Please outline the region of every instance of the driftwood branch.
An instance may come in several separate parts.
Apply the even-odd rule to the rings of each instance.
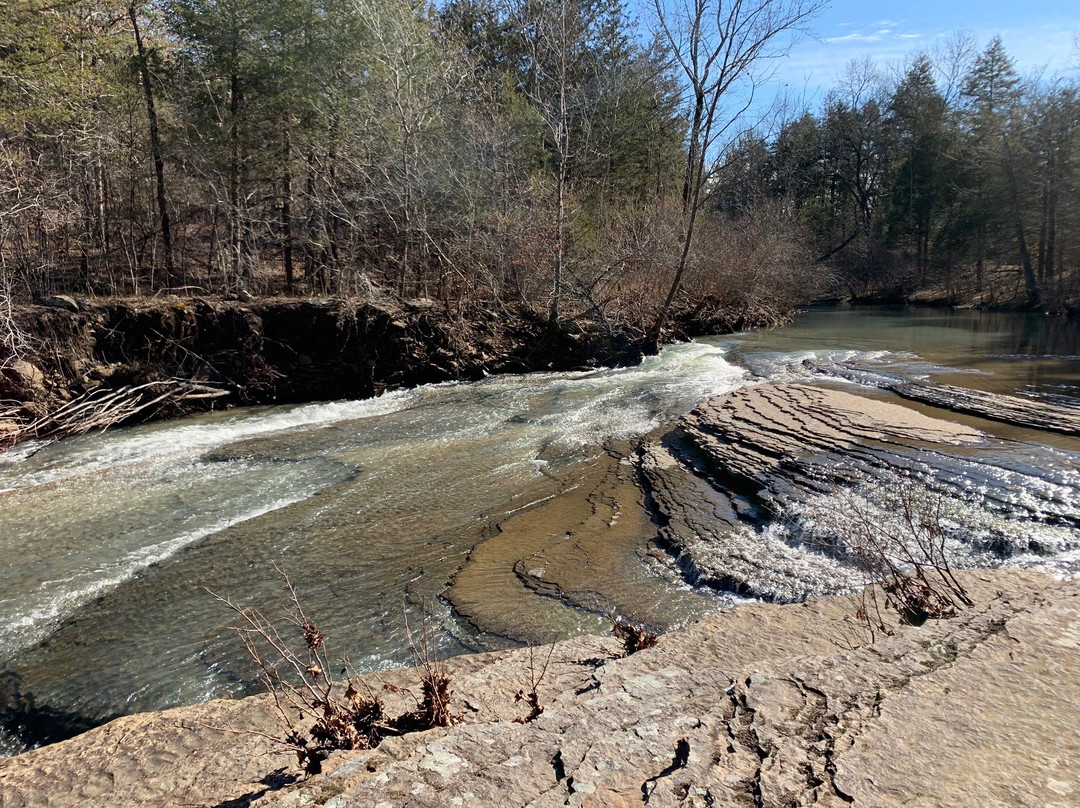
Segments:
[[[112,389],[99,389],[88,392],[44,416],[29,422],[20,422],[17,418],[17,407],[11,407],[9,412],[0,407],[0,421],[9,419],[13,426],[0,435],[0,448],[5,448],[25,440],[35,439],[51,441],[95,431],[101,431],[141,416],[149,416],[166,403],[175,404],[188,401],[215,399],[228,396],[231,391],[200,383],[177,379],[168,379]]]

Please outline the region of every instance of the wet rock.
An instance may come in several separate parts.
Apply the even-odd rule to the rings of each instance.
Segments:
[[[69,741],[0,762],[0,804],[6,808],[42,805],[128,806],[249,804],[263,808],[332,804],[339,808],[367,806],[620,805],[902,806],[1074,805],[1080,788],[1080,581],[1059,581],[1033,572],[965,573],[964,582],[976,605],[956,617],[915,627],[897,624],[891,637],[861,634],[846,598],[823,598],[797,605],[746,604],[662,637],[655,647],[618,659],[611,639],[584,637],[555,646],[546,676],[538,688],[545,711],[535,722],[517,723],[524,710],[513,695],[535,670],[535,652],[524,650],[450,660],[456,710],[467,717],[457,726],[385,739],[376,750],[333,753],[322,774],[297,782],[291,756],[264,756],[266,738],[243,731],[275,732],[262,697],[126,718]],[[395,671],[371,681],[400,685],[409,671]]]
[[[977,443],[983,438],[977,430],[947,421],[928,417],[901,405],[838,390],[799,384],[777,384],[745,387],[713,400],[694,410],[683,419],[683,425],[690,440],[709,456],[716,472],[752,488],[764,483],[764,474],[785,464],[818,453],[858,455],[862,447],[874,444],[904,448],[917,445],[955,445]]]
[[[1080,409],[1030,398],[1024,398],[992,393],[948,385],[931,385],[911,382],[892,385],[891,389],[902,397],[961,413],[971,414],[988,419],[1030,428],[1046,430],[1071,435],[1080,435]]]
[[[1080,435],[1080,409],[1066,399],[1049,397],[1019,397],[945,384],[905,381],[892,374],[869,368],[856,362],[842,361],[838,362],[806,359],[801,366],[814,375],[845,379],[892,392],[903,398],[958,413],[965,414],[1022,427],[1071,435]]]
[[[1033,538],[1044,554],[1056,554],[1080,546],[1080,498],[1070,460],[1027,444],[993,441],[971,427],[926,415],[889,400],[879,390],[860,396],[830,387],[804,384],[763,384],[742,388],[709,401],[684,416],[672,431],[644,443],[637,461],[659,519],[662,541],[691,582],[738,595],[783,602],[850,588],[859,582],[858,562],[846,544],[853,525],[844,512],[882,516],[907,504],[913,511],[946,517],[954,561],[966,566],[993,565],[1008,557],[1033,551]],[[980,450],[978,462],[969,457],[974,445]]]
[[[645,623],[660,631],[671,627],[679,615],[698,614],[709,607],[701,597],[672,589],[667,581],[641,563],[653,530],[650,513],[643,505],[633,469],[624,452],[628,447],[615,448],[566,472],[558,492],[501,520],[491,536],[474,548],[444,594],[458,615],[482,631],[542,645],[555,631],[571,629],[594,631],[604,627],[600,617],[609,607],[633,621]],[[583,619],[578,609],[594,614]]]
[[[750,386],[716,398],[686,414],[673,431],[645,443],[637,461],[660,519],[662,539],[690,581],[741,596],[785,603],[853,587],[862,579],[851,566],[838,565],[830,548],[794,544],[783,531],[763,529],[772,519],[860,470],[866,472],[903,461],[912,446],[957,446],[982,440],[978,431],[927,417],[902,406],[833,389],[796,384]]]
[[[759,513],[750,501],[709,477],[710,457],[699,452],[682,427],[663,439],[647,443],[639,453],[638,464],[650,492],[651,502],[661,518],[659,532],[665,549],[671,554],[689,582],[741,597],[753,597],[776,602],[796,602],[811,596],[849,587],[857,583],[853,571],[837,567],[831,559],[814,551],[788,545],[782,539],[740,522],[740,516],[753,517]]]

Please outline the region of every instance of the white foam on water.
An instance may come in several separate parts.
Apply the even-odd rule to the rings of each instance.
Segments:
[[[926,534],[914,531],[904,514],[910,512],[916,524],[928,519],[944,531],[944,549],[950,564],[956,567],[996,567],[1004,563],[1010,566],[1035,567],[1054,563],[1080,548],[1080,532],[1071,527],[1036,520],[1057,515],[1058,508],[1047,504],[1045,497],[1063,493],[1057,486],[1045,483],[1040,494],[1008,487],[1012,497],[998,496],[999,501],[1011,501],[1017,510],[1005,513],[986,507],[987,488],[962,496],[942,492],[906,477],[898,477],[895,485],[879,480],[859,488],[816,495],[800,504],[792,504],[782,520],[773,524],[793,542],[814,547],[841,547],[862,531],[871,530],[887,545],[895,540],[914,542]],[[1008,547],[1011,554],[1003,561],[990,547]],[[1069,499],[1075,502],[1076,488],[1066,488]],[[919,558],[921,551],[912,544],[909,549],[914,557]],[[1043,548],[1039,554],[1027,552],[1034,545]],[[1077,512],[1074,505],[1064,511],[1074,517]],[[1039,488],[1039,481],[1031,479],[1032,488]]]
[[[985,374],[982,370],[956,368],[931,362],[910,351],[835,349],[804,349],[795,351],[767,351],[749,352],[742,358],[753,372],[771,382],[793,382],[821,379],[823,375],[833,380],[868,387],[881,387],[901,380],[924,381],[936,374]]]
[[[0,495],[8,491],[41,485],[129,465],[154,461],[181,463],[215,448],[246,439],[305,429],[319,429],[341,422],[385,415],[406,408],[415,394],[411,391],[396,391],[371,399],[313,404],[287,408],[276,408],[254,415],[242,410],[224,418],[204,416],[171,423],[163,423],[81,437],[50,446],[34,457],[15,455],[0,462]]]

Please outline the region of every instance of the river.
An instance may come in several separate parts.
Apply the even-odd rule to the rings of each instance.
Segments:
[[[378,399],[237,410],[76,438],[42,448],[28,445],[0,457],[0,699],[7,699],[12,722],[84,725],[110,716],[250,693],[255,671],[229,627],[233,617],[207,590],[279,615],[282,598],[277,565],[287,572],[336,653],[347,654],[359,670],[375,670],[410,662],[403,612],[430,624],[441,656],[607,629],[611,615],[625,614],[664,631],[733,600],[689,587],[648,543],[654,532],[642,503],[623,500],[612,518],[625,519],[624,542],[603,562],[611,580],[574,602],[521,588],[493,562],[489,578],[480,564],[509,519],[532,525],[521,534],[541,548],[556,524],[581,509],[596,514],[587,481],[603,461],[617,469],[620,444],[674,422],[684,411],[712,396],[765,380],[806,379],[808,362],[856,367],[869,375],[842,383],[871,385],[874,373],[1080,405],[1080,328],[1050,317],[927,309],[827,306],[808,309],[790,327],[677,344],[631,369],[489,377],[477,383],[436,385],[386,394]],[[1053,454],[1072,494],[1080,462],[1080,440],[926,410]],[[18,726],[0,733],[0,753],[23,749]],[[473,611],[452,608],[444,593],[457,574],[463,592],[455,602],[473,603]],[[529,546],[514,546],[515,558],[530,558]]]

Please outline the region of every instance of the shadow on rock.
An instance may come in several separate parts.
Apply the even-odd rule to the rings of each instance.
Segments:
[[[57,709],[48,705],[38,705],[33,694],[23,692],[21,688],[21,677],[13,671],[0,672],[0,730],[12,738],[26,750],[55,743],[68,739],[114,719],[115,715],[99,718]]]
[[[287,773],[284,766],[265,776],[259,781],[266,787],[260,790],[254,791],[236,798],[226,800],[217,804],[212,808],[250,808],[254,801],[272,792],[278,791],[294,783],[299,779],[299,775]]]

